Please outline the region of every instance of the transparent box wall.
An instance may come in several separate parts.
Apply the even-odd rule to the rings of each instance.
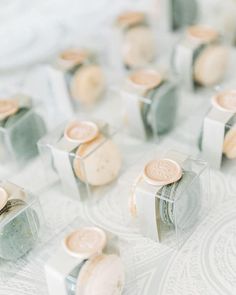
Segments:
[[[121,75],[128,69],[135,69],[145,66],[149,65],[156,60],[157,51],[157,47],[156,32],[155,28],[152,24],[150,17],[146,11],[134,10],[130,10],[121,12],[113,21],[113,26],[111,30],[109,40],[113,40],[108,44],[109,52],[108,50],[109,63],[112,69],[117,73]],[[134,14],[139,16],[137,18],[132,16]]]
[[[81,47],[77,48],[70,48],[60,53],[54,63],[47,66],[47,71],[49,78],[53,99],[57,106],[59,112],[64,119],[72,116],[75,111],[80,111],[81,109],[87,111],[97,105],[97,103],[103,99],[106,93],[107,83],[107,79],[108,79],[105,67],[100,57],[101,53],[98,48],[90,49]]]
[[[0,211],[0,276],[1,280],[8,280],[21,268],[25,266],[28,260],[30,260],[30,254],[40,243],[43,237],[45,225],[45,222],[40,203],[37,197],[36,197],[22,188],[7,181],[2,181],[0,184],[1,194],[3,194],[3,189],[7,194],[7,201],[4,207]]]
[[[122,99],[123,107],[122,106],[123,120],[123,127],[126,133],[134,137],[144,140],[152,139],[157,140],[162,136],[171,131],[175,124],[178,108],[178,98],[177,81],[173,78],[163,82],[158,88],[153,90],[148,96],[141,96],[136,94],[131,91],[123,90],[120,91],[120,95]]]
[[[199,148],[203,155],[203,156],[208,163],[211,168],[218,169],[222,168],[226,165],[234,165],[236,157],[235,149],[236,145],[234,141],[235,132],[236,126],[236,114],[228,114],[226,113],[221,115],[222,119],[218,116],[207,121],[205,120],[208,119],[208,115],[203,122],[203,125],[199,136],[198,143]],[[204,133],[204,125],[208,124],[209,121],[213,125],[207,129],[211,132],[211,136],[209,138],[209,133]],[[224,118],[228,121],[224,124]],[[210,114],[211,109],[207,114]],[[204,140],[205,144],[202,144]]]
[[[33,157],[38,154],[37,146],[37,142],[46,132],[46,126],[43,119],[41,115],[35,108],[28,110],[23,109],[19,111],[14,115],[6,119],[6,122],[0,126],[0,161],[1,165],[7,165],[13,162],[21,164],[27,160]]]
[[[135,293],[137,287],[135,281],[136,275],[135,271],[134,258],[133,244],[125,240],[121,239],[116,235],[104,229],[82,219],[76,219],[73,223],[68,226],[46,246],[44,251],[42,251],[38,258],[39,262],[44,262],[44,266],[48,289],[50,295],[54,294],[60,283],[60,295],[75,295],[79,276],[82,275],[82,271],[86,262],[94,258],[90,257],[86,259],[79,259],[70,255],[65,250],[63,243],[65,237],[78,230],[85,228],[97,228],[105,232],[106,238],[106,245],[100,254],[98,253],[94,255],[114,255],[118,256],[121,260],[122,266],[124,273],[124,278],[122,291],[121,295],[128,294],[128,290],[132,287],[132,291]],[[67,267],[67,274],[61,269],[60,265]],[[113,273],[117,271],[111,266],[110,272]],[[106,271],[101,273],[105,276],[109,275]],[[65,279],[61,280],[63,276]]]
[[[209,211],[209,202],[208,198],[209,178],[207,166],[206,162],[194,158],[188,157],[181,163],[182,172],[183,174],[180,180],[167,185],[160,186],[150,185],[140,176],[146,163],[151,160],[150,155],[143,158],[137,165],[132,168],[124,176],[127,180],[121,180],[120,193],[124,196],[122,201],[123,211],[126,217],[126,223],[130,226],[134,226],[138,227],[142,235],[155,241],[171,247],[177,249],[181,246],[194,231],[197,226],[206,216]],[[168,158],[167,153],[150,152],[154,157],[153,159],[164,158]]]
[[[61,125],[52,132],[47,135],[39,141],[38,145],[45,169],[45,173],[49,182],[52,183],[59,180],[63,187],[66,194],[71,197],[80,200],[84,200],[92,196],[98,196],[103,195],[116,180],[119,176],[123,161],[120,150],[117,129],[102,121],[94,121],[98,127],[99,131],[99,135],[92,141],[88,143],[70,145],[65,148],[60,145],[60,141],[64,139],[64,131],[67,125],[66,123]]]

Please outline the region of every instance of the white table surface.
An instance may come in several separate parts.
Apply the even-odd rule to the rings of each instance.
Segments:
[[[235,295],[236,289],[236,166],[232,164],[224,167],[223,171],[210,171],[210,204],[212,209],[183,247],[177,252],[141,237],[137,228],[128,228],[123,220],[118,198],[114,190],[109,193],[92,209],[68,198],[58,186],[49,189],[40,194],[40,198],[48,224],[52,228],[63,228],[78,216],[95,223],[115,233],[129,241],[133,250],[133,263],[128,266],[128,271],[135,274],[136,280],[127,287],[126,295],[147,295],[188,295],[192,294],[223,295]],[[40,1],[18,1],[0,1],[0,24],[0,37],[3,42],[0,49],[1,90],[3,94],[25,89],[39,100],[43,97],[50,96],[43,68],[34,64],[46,59],[61,48],[73,42],[78,33],[78,16],[86,25],[86,33],[94,33],[94,28],[99,26],[107,27],[103,12],[110,10],[112,15],[122,7],[128,7],[124,0],[119,3],[104,0],[96,1],[66,1],[62,0]],[[213,89],[193,94],[182,91],[179,116],[176,126],[172,133],[161,141],[157,148],[172,148],[197,154],[196,137],[200,129],[202,119],[209,106]],[[5,283],[0,283],[0,295],[47,295],[47,290],[43,270],[43,263],[37,257],[23,267],[12,279]],[[35,192],[39,192],[44,181],[44,176],[40,164],[40,160],[36,159],[21,171],[8,178]],[[113,98],[98,106],[97,112],[98,116],[106,116],[109,121],[113,120],[112,116],[119,104],[118,99]],[[236,85],[234,74],[236,54],[233,50],[231,66],[225,84]],[[149,144],[142,144],[137,149],[140,154],[149,148]],[[85,34],[80,37],[85,43],[87,38]],[[101,37],[107,29],[101,30]],[[90,21],[92,13],[96,16]],[[138,1],[141,6],[143,1]]]

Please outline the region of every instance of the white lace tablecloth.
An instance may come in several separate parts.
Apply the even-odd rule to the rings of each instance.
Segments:
[[[140,236],[137,228],[127,228],[123,219],[118,195],[113,190],[102,198],[96,207],[89,208],[70,199],[62,193],[61,189],[57,186],[40,193],[40,198],[48,224],[52,228],[63,228],[78,216],[91,221],[115,233],[129,241],[133,249],[133,263],[127,266],[129,271],[135,274],[136,279],[127,286],[126,295],[145,295],[197,295],[201,294],[214,295],[236,295],[236,166],[230,165],[221,171],[210,171],[210,182],[209,201],[212,209],[193,234],[178,252],[169,249],[162,245],[153,242]],[[0,5],[0,37],[2,41],[0,49],[1,91],[5,93],[14,92],[15,89],[26,89],[37,97],[49,95],[47,87],[41,89],[34,86],[34,82],[45,83],[45,76],[43,72],[34,67],[30,69],[26,67],[47,59],[55,52],[73,41],[76,36],[80,36],[82,40],[86,40],[87,33],[101,33],[101,37],[106,31],[106,23],[105,12],[110,11],[111,16],[122,7],[127,7],[127,1],[111,1],[101,0],[97,1],[55,0],[36,1],[22,0],[9,1],[1,0]],[[201,122],[209,106],[212,90],[195,93],[195,95],[181,91],[181,99],[177,124],[172,133],[160,142],[159,147],[179,149],[197,155],[196,138],[200,130]],[[25,266],[8,282],[0,284],[0,295],[46,295],[47,291],[43,269],[43,263],[36,258]],[[9,177],[13,181],[35,192],[39,192],[44,181],[39,159],[36,159],[16,175]],[[113,111],[117,113],[117,101],[111,99],[104,107],[100,106],[99,115],[111,116],[107,119],[112,120]],[[236,80],[234,76],[236,53],[232,53],[231,69],[228,74],[227,84],[236,85]],[[143,144],[138,147],[140,154],[149,148],[149,144]],[[78,29],[78,17],[84,24],[83,35]],[[143,1],[128,1],[132,4],[143,3]],[[104,30],[93,31],[100,25]],[[126,153],[132,154],[131,149]],[[92,13],[95,17],[91,21]]]

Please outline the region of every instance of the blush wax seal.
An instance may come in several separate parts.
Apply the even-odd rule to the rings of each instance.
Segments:
[[[191,40],[196,41],[202,43],[207,43],[212,42],[218,39],[219,35],[217,31],[210,27],[203,25],[197,25],[193,26],[190,26],[187,30],[187,35]]]
[[[65,128],[65,130],[64,135],[66,139],[70,141],[79,143],[80,144],[84,143],[89,142],[96,138],[99,132],[98,126],[94,123],[89,121],[75,121],[71,123]]]
[[[133,86],[139,87],[145,89],[145,90],[149,90],[155,88],[160,85],[162,81],[162,77],[160,73],[154,70],[146,69],[141,69],[143,70],[138,70],[133,72],[129,77],[129,82],[131,82]]]
[[[145,167],[144,168],[143,174],[144,180],[148,183],[152,185],[165,185],[173,183],[179,180],[182,176],[182,169],[178,163],[170,159],[161,159],[157,160],[153,160],[147,163]]]
[[[12,99],[6,100],[8,99],[0,99],[0,120],[3,120],[10,116],[14,114],[18,111],[19,107],[18,101],[16,99]]]
[[[212,98],[212,105],[218,109],[223,111],[228,112],[236,113],[236,90],[228,90],[230,91],[225,91],[218,94]]]
[[[117,17],[117,24],[122,27],[126,27],[134,25],[141,23],[145,20],[145,16],[144,13],[136,11],[128,11],[121,14]]]
[[[102,252],[106,244],[107,240],[106,235],[104,231],[96,227],[83,227],[71,233],[65,238],[63,243],[66,250],[70,255],[76,257],[86,259],[96,254],[98,254]]]
[[[58,56],[57,63],[58,66],[65,69],[69,69],[77,65],[79,65],[85,62],[89,57],[89,53],[87,50],[81,49],[76,49],[72,48],[64,51]]]

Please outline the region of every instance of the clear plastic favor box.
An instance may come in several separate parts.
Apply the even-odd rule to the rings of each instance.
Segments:
[[[226,45],[219,32],[212,27],[204,25],[195,25],[187,28],[183,34],[182,38],[178,41],[173,50],[172,57],[172,65],[175,72],[182,81],[184,87],[189,90],[195,90],[202,87],[209,87],[216,85],[224,80],[228,68],[229,58],[229,47]]]
[[[132,72],[125,82],[122,90],[119,90],[123,105],[123,129],[130,135],[143,140],[152,139],[157,139],[161,136],[171,131],[176,122],[176,116],[178,109],[178,82],[176,78],[171,76],[163,77],[155,68],[149,68],[147,69],[139,70]],[[150,81],[156,79],[156,83],[152,85],[148,88]],[[137,84],[139,83],[147,81],[147,85]],[[138,79],[137,83],[133,83]],[[143,81],[139,80],[143,78]]]
[[[47,251],[41,254],[41,258],[45,264],[44,267],[49,294],[67,295],[84,294],[85,291],[91,293],[95,290],[100,294],[127,294],[127,286],[132,282],[132,290],[135,290],[134,275],[133,254],[132,247],[128,242],[121,240],[115,235],[105,230],[94,225],[81,220],[76,220],[51,242],[50,247],[47,246]]]
[[[236,109],[231,109],[234,99],[236,102],[236,94],[235,90],[225,89],[215,94],[212,99],[212,106],[204,118],[202,128],[199,139],[199,147],[205,160],[208,162],[210,167],[215,169],[219,169],[227,163],[230,164],[230,163],[234,164],[236,157],[236,117],[235,113]],[[227,110],[227,104],[230,107]]]
[[[0,127],[0,162],[2,167],[7,166],[8,168],[10,164],[23,164],[27,160],[37,155],[38,152],[37,147],[37,142],[46,132],[46,126],[42,116],[39,109],[32,106],[29,98],[21,95],[22,96],[16,96],[16,98],[11,98],[8,100],[0,100],[0,110],[1,114]],[[16,99],[20,101],[18,106],[14,106]]]
[[[45,168],[45,172],[47,179],[51,182],[58,180],[60,181],[67,195],[78,200],[84,200],[93,195],[100,196],[112,185],[119,176],[122,165],[122,159],[118,141],[119,134],[115,128],[104,122],[99,120],[87,121],[75,119],[63,124],[47,135],[39,141],[38,145],[43,161]],[[78,135],[84,137],[85,141],[72,140]]]
[[[209,183],[207,163],[177,151],[169,151],[164,153],[152,153],[152,157],[146,157],[130,170],[133,170],[126,174],[129,184],[126,183],[126,195],[127,197],[125,203],[127,208],[123,210],[128,217],[126,222],[131,226],[137,225],[142,235],[155,241],[171,247],[178,249],[194,231],[197,226],[203,219],[209,211],[208,206],[208,189]],[[156,177],[158,177],[160,182],[156,183]],[[147,172],[152,178],[147,177]],[[123,182],[122,187],[125,187]]]
[[[70,118],[74,112],[82,108],[86,110],[94,105],[104,97],[107,86],[107,75],[103,64],[98,55],[95,51],[84,48],[70,48],[60,53],[53,63],[47,67],[48,70],[49,80],[51,91],[59,112],[64,118]]]
[[[142,11],[125,11],[117,16],[114,22],[113,27],[111,31],[111,40],[109,44],[109,58],[111,67],[122,74],[126,69],[133,69],[148,65],[155,61],[156,57],[157,50],[156,45],[156,34],[149,16],[146,12]]]
[[[8,280],[13,275],[30,260],[30,254],[42,241],[44,234],[45,223],[39,199],[22,188],[14,184],[7,181],[1,181],[0,184],[1,204],[0,217],[0,276],[1,280]]]

